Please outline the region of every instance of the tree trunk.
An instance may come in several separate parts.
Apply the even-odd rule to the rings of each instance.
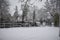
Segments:
[[[59,15],[56,13],[54,16],[54,24],[57,28],[59,25]]]
[[[60,14],[59,16],[59,28],[60,26]]]

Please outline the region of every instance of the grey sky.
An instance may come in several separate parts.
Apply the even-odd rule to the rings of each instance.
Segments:
[[[9,0],[10,4],[10,12],[12,16],[15,10],[15,7],[17,4],[18,8],[19,14],[23,14],[22,13],[21,9],[20,11],[21,7],[21,2],[17,2],[20,0]],[[32,0],[31,1],[30,3],[36,2],[32,5],[34,5],[38,7],[39,9],[42,8],[45,3],[43,3],[47,0],[42,0],[42,2],[40,2],[37,0],[38,1]]]

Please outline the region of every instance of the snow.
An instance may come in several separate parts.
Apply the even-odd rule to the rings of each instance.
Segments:
[[[18,27],[14,28],[5,28],[1,29],[0,27],[0,40],[59,40],[59,28],[57,27]]]

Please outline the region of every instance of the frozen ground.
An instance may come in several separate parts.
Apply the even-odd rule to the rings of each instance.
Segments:
[[[59,28],[57,27],[21,27],[17,28],[5,28],[1,29],[0,27],[0,40],[59,40]]]

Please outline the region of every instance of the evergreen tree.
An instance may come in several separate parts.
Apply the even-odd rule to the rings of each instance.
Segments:
[[[17,21],[19,14],[18,15],[18,10],[17,5],[14,13],[14,17],[16,21]]]

